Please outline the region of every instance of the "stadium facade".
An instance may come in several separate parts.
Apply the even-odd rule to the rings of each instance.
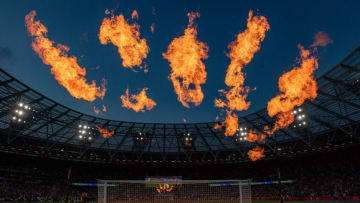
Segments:
[[[232,137],[225,137],[223,129],[215,130],[214,126],[218,122],[198,123],[143,123],[104,119],[82,113],[64,106],[34,90],[0,68],[0,148],[2,152],[69,160],[92,162],[141,163],[196,163],[203,164],[248,162],[247,152],[257,144],[263,145],[265,149],[265,159],[274,159],[321,151],[329,151],[348,146],[359,145],[360,141],[359,129],[360,125],[360,46],[346,57],[338,64],[317,79],[318,87],[318,97],[312,101],[307,101],[299,108],[305,117],[301,122],[297,121],[290,127],[278,131],[264,143],[254,143],[246,142],[242,133],[252,129],[260,131],[266,126],[273,126],[274,118],[268,117],[266,108],[239,118],[239,133]],[[114,131],[114,135],[109,138],[105,138],[98,132],[97,127]],[[24,111],[25,118],[20,115],[19,111]]]

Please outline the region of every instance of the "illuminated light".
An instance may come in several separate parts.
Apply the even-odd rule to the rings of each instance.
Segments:
[[[240,131],[243,131],[243,128],[240,128]]]
[[[81,125],[77,126],[80,128],[83,126]]]
[[[19,117],[18,122],[21,122],[21,119]]]
[[[19,112],[16,108],[15,112],[18,113]]]
[[[304,120],[303,125],[306,125],[306,122]]]
[[[23,114],[23,111],[19,111],[18,114],[21,115]]]
[[[90,140],[92,140],[92,137],[87,138]]]
[[[133,67],[137,65],[140,69],[143,61],[147,56],[149,49],[145,38],[140,39],[140,27],[137,23],[130,24],[126,21],[123,15],[114,16],[112,11],[110,18],[104,18],[102,23],[100,29],[98,36],[100,43],[104,45],[111,43],[118,48],[118,52],[122,61],[122,66],[126,68],[130,68],[134,71]],[[105,14],[110,14],[110,10],[106,10]]]
[[[81,139],[84,137],[81,135],[78,137]]]
[[[300,112],[303,110],[300,108],[297,110]]]
[[[23,105],[23,103],[19,103],[19,106],[22,107]]]
[[[28,109],[28,106],[26,104],[24,108],[27,109]]]
[[[17,120],[16,119],[15,115],[14,117],[12,117],[13,120]]]
[[[201,17],[199,13],[192,12],[187,14],[189,22],[187,27],[184,32],[184,35],[174,38],[168,47],[167,52],[163,53],[163,57],[170,63],[171,73],[169,78],[172,82],[178,100],[184,107],[189,108],[191,102],[195,107],[202,103],[204,96],[201,85],[206,84],[207,74],[203,60],[208,58],[208,53],[209,47],[203,42],[197,40],[197,33],[198,35],[197,27],[193,20],[197,17]]]
[[[82,131],[82,134],[85,134],[85,131]]]

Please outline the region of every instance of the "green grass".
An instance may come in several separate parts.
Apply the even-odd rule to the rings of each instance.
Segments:
[[[204,200],[199,202],[194,200],[190,201],[191,200],[185,201],[173,201],[176,203],[193,203],[191,202],[198,203],[239,203],[239,200]],[[285,203],[333,203],[337,202],[338,203],[338,201],[328,201],[325,200],[321,201],[282,201]],[[280,203],[280,200],[252,200],[252,203]],[[165,200],[163,201],[135,201],[137,203],[163,203],[170,202]],[[130,203],[134,202],[134,201],[128,202],[124,201],[121,201],[117,202],[108,202],[111,203]],[[95,203],[94,201],[93,203]]]
[[[330,201],[325,200],[321,201],[284,201],[284,203],[337,203],[340,201]],[[199,202],[202,203],[239,203],[239,200],[206,200]],[[280,200],[252,200],[252,203],[280,203]],[[163,201],[137,201],[135,202],[138,203],[164,203],[169,202],[165,200]],[[188,200],[190,201],[173,201],[176,203],[193,203],[191,202],[199,203],[198,201],[192,201]],[[136,201],[131,201],[132,202],[126,201],[119,201],[117,202],[108,202],[111,203],[131,203]],[[50,202],[53,203],[64,203],[62,202]],[[29,202],[32,203],[39,203],[37,202]],[[97,203],[95,202],[89,202],[92,203]],[[350,202],[352,201],[348,201],[346,202]]]

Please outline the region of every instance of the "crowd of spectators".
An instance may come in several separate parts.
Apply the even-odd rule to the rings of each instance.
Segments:
[[[97,188],[74,186],[70,182],[83,182],[94,183],[99,179],[145,180],[145,176],[181,176],[185,179],[205,179],[209,180],[222,179],[252,179],[252,181],[267,181],[292,180],[292,183],[253,185],[252,190],[252,197],[277,197],[281,195],[285,197],[309,197],[320,196],[335,197],[360,196],[360,162],[353,151],[339,151],[317,155],[309,155],[300,157],[277,160],[261,161],[252,163],[205,165],[174,164],[170,165],[147,165],[125,164],[121,165],[84,163],[58,160],[32,158],[16,155],[1,154],[4,159],[0,160],[0,201],[27,202],[44,202],[53,201],[76,202],[80,200],[81,195],[84,191],[89,194],[89,199],[97,199]],[[185,197],[194,197],[193,190],[188,190],[190,194],[180,193]],[[127,190],[124,190],[121,194],[125,194]],[[357,148],[354,152],[360,152]],[[151,194],[156,194],[155,190]],[[174,193],[180,190],[176,189]]]

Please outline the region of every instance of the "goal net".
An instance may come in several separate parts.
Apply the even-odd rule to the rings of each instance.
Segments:
[[[165,182],[161,181],[117,180],[98,180],[98,202],[104,203],[139,202],[147,202],[152,203],[157,202],[161,203],[164,202],[202,202],[225,203],[229,202],[234,203],[251,203],[251,184],[250,180],[181,180],[173,181],[169,180]]]

